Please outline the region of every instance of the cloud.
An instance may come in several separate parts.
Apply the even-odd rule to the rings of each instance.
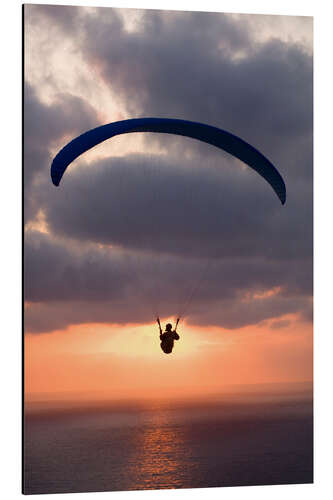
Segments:
[[[213,166],[201,164],[201,159],[188,161],[168,155],[167,159],[139,154],[121,158],[113,158],[96,162],[85,168],[79,166],[73,170],[69,168],[60,187],[48,195],[43,205],[50,228],[54,234],[91,242],[177,254],[207,257],[253,256],[279,259],[292,258],[312,258],[311,211],[301,189],[290,203],[287,218],[285,208],[281,206],[270,186],[257,174],[248,170],[244,171],[238,166],[222,157]],[[303,217],[307,217],[308,224],[297,224]],[[207,147],[207,159],[210,152]]]
[[[254,172],[220,151],[189,139],[146,134],[140,154],[123,153],[122,157],[94,158],[87,164],[80,159],[69,168],[59,189],[52,186],[49,176],[52,153],[69,139],[99,124],[98,113],[89,103],[94,92],[93,84],[86,89],[87,98],[67,93],[57,94],[48,105],[41,99],[40,89],[27,84],[25,98],[25,215],[31,223],[39,212],[43,214],[48,234],[27,230],[25,247],[26,295],[27,302],[26,325],[29,331],[41,332],[85,322],[145,322],[151,320],[156,286],[162,298],[161,314],[172,315],[179,306],[179,297],[189,295],[207,259],[212,261],[204,283],[193,296],[189,321],[195,324],[234,328],[276,318],[274,325],[283,326],[279,317],[292,312],[309,321],[312,311],[312,57],[300,44],[266,37],[263,41],[254,36],[253,23],[248,18],[219,14],[181,12],[139,11],[135,25],[130,30],[124,19],[124,12],[116,9],[88,9],[29,5],[29,29],[38,24],[53,33],[55,42],[63,43],[64,36],[74,44],[73,49],[110,92],[124,117],[157,116],[182,118],[216,125],[238,135],[262,151],[281,171],[287,186],[287,204],[282,208],[270,187]],[[259,298],[256,293],[265,293],[278,288],[278,293]],[[50,82],[57,81],[50,66]]]
[[[182,118],[209,123],[236,133],[271,157],[282,169],[290,156],[290,151],[296,151],[306,140],[311,142],[312,126],[312,58],[300,45],[285,42],[275,39],[260,44],[251,39],[247,21],[220,14],[178,12],[172,13],[144,11],[141,22],[136,31],[130,33],[118,22],[117,27],[110,30],[110,17],[116,18],[116,12],[105,19],[103,10],[97,16],[86,18],[82,48],[91,64],[100,68],[100,75],[109,86],[121,96],[129,116],[158,116]],[[297,166],[298,176],[302,177],[308,162]],[[237,57],[238,51],[243,51],[243,57]],[[165,142],[165,137],[156,139]]]
[[[81,246],[55,239],[49,235],[30,231],[26,236],[25,249],[25,297],[28,304],[26,315],[26,326],[29,331],[48,331],[65,327],[77,323],[132,323],[149,322],[158,313],[165,317],[186,313],[191,324],[220,326],[226,328],[236,328],[291,313],[305,314],[309,306],[309,290],[302,287],[302,277],[295,273],[291,275],[288,261],[281,263],[249,258],[248,260],[233,258],[219,260],[208,265],[209,260],[184,257],[155,257],[145,254],[125,254],[112,247]],[[271,290],[278,290],[273,293],[265,293]]]
[[[38,193],[42,191],[46,177],[48,180],[50,165],[52,160],[51,151],[55,144],[60,144],[60,140],[67,136],[75,136],[98,123],[95,112],[91,106],[80,98],[66,94],[59,94],[55,103],[48,105],[43,103],[38,96],[36,89],[27,83],[24,90],[24,180],[25,202],[25,218],[27,222],[34,217],[40,208],[38,204]]]

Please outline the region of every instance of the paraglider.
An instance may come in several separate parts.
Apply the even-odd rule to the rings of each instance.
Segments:
[[[277,169],[263,154],[242,139],[224,130],[206,124],[178,119],[160,118],[137,118],[110,123],[90,130],[72,140],[59,151],[53,160],[51,167],[51,177],[54,185],[58,187],[66,170],[71,163],[82,154],[106,140],[118,135],[137,132],[149,132],[170,134],[192,138],[219,148],[240,160],[254,170],[270,184],[283,206],[286,200],[286,189],[284,181]],[[185,315],[180,312],[174,331],[171,324],[167,323],[165,332],[163,332],[158,316],[157,320],[161,342],[160,346],[164,353],[168,354],[172,352],[175,340],[179,340],[179,336],[176,331],[179,321]],[[193,287],[185,304],[187,308],[199,285]],[[197,283],[202,283],[202,277]]]

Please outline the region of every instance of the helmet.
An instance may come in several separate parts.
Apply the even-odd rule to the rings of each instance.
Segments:
[[[167,325],[166,323],[166,330],[171,330],[172,328],[172,324],[168,323]]]

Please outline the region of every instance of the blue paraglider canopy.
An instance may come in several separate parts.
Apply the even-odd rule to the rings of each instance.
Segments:
[[[58,186],[66,169],[70,163],[83,153],[104,141],[117,135],[135,132],[149,132],[173,134],[192,138],[212,145],[231,154],[249,166],[261,175],[272,187],[283,205],[286,200],[286,188],[283,179],[278,171],[270,161],[255,148],[240,138],[224,130],[206,124],[178,119],[158,118],[136,118],[107,124],[88,131],[74,139],[58,152],[52,163],[51,170],[51,177],[54,185]]]

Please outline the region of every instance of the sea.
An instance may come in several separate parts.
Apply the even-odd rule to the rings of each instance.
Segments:
[[[204,399],[145,401],[109,401],[58,405],[43,404],[27,405],[24,420],[24,441],[23,490],[25,494],[61,493],[188,488],[313,483],[313,414],[312,391],[303,390],[286,395],[265,393],[260,395],[249,392],[245,394],[219,395]]]

